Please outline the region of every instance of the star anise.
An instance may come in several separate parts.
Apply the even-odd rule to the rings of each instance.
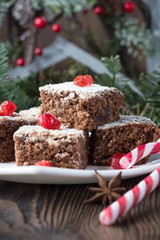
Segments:
[[[109,182],[95,170],[95,172],[98,182],[99,187],[88,187],[87,189],[91,191],[97,193],[93,197],[89,199],[84,201],[84,203],[93,203],[102,201],[102,204],[105,205],[110,204],[116,200],[121,197],[121,196],[126,190],[125,188],[120,186],[121,184],[121,172],[116,176],[112,178]]]

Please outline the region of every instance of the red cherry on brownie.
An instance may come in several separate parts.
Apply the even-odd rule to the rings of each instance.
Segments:
[[[114,169],[122,169],[119,163],[121,158],[127,154],[120,153],[117,153],[113,154],[113,155],[111,159],[110,166]]]
[[[13,102],[8,100],[9,101],[5,101],[1,103],[0,108],[0,116],[8,116],[12,115],[14,111],[15,111],[17,107],[16,106]]]
[[[43,114],[38,116],[38,122],[40,126],[44,128],[49,129],[55,130],[56,129],[60,129],[61,124],[59,120],[51,114],[47,113]]]
[[[39,161],[33,165],[39,166],[50,167],[52,167],[52,166],[49,161],[45,160],[40,160],[42,161]]]
[[[74,85],[81,87],[87,87],[92,85],[93,83],[93,79],[91,75],[81,75],[77,76],[74,80]]]

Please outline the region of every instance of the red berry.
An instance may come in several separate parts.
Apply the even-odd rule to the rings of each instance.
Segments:
[[[57,32],[61,31],[61,26],[58,24],[53,24],[52,26],[52,30],[53,32]]]
[[[39,166],[50,167],[52,167],[52,166],[49,161],[45,160],[40,160],[42,161],[39,161],[33,165]]]
[[[103,8],[100,6],[96,6],[94,9],[95,14],[100,15],[103,13]]]
[[[56,118],[51,114],[45,113],[46,114],[39,115],[38,118],[39,125],[44,128],[49,129],[59,129],[61,125],[58,119]]]
[[[132,1],[128,1],[124,3],[123,6],[123,10],[128,13],[133,12],[135,9],[135,5]]]
[[[119,163],[121,158],[127,154],[120,153],[117,153],[113,154],[113,155],[111,159],[110,166],[114,169],[122,169]]]
[[[8,116],[12,115],[12,114],[16,109],[17,108],[15,104],[11,101],[7,100],[9,101],[5,101],[1,103],[0,108],[0,116]]]
[[[47,23],[46,22],[45,18],[43,17],[37,17],[36,19],[35,17],[34,23],[35,27],[40,29],[45,27]]]
[[[74,80],[74,85],[81,87],[87,87],[92,85],[93,81],[93,79],[91,75],[81,75],[77,76]]]
[[[24,58],[18,58],[16,62],[16,65],[19,66],[24,66],[25,65],[25,61]]]
[[[87,14],[88,13],[88,9],[84,8],[82,10],[83,14]]]
[[[34,49],[34,54],[39,56],[42,55],[43,50],[41,49],[43,48],[38,47]]]

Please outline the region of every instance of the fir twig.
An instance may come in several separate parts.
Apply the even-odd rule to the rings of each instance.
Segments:
[[[9,70],[8,61],[7,52],[5,47],[3,43],[0,43],[0,81],[4,80],[5,79],[7,75]]]
[[[123,77],[117,78],[116,74],[121,70],[121,65],[119,56],[114,56],[116,57],[111,56],[111,58],[102,58],[102,61],[108,70],[110,74],[102,74],[96,77],[96,82],[102,85],[105,85],[111,87],[116,87],[124,94],[125,98],[124,104],[121,110],[122,114],[134,114],[148,117],[157,123],[158,126],[160,126],[160,75],[160,71],[156,71],[147,74],[141,73],[138,79],[131,80]]]

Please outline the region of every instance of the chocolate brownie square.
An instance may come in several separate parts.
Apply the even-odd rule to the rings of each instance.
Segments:
[[[15,113],[14,113],[10,116],[0,116],[0,162],[5,162],[14,161],[15,159],[14,148],[13,133],[19,129],[19,127],[23,126],[24,125],[33,125],[37,124],[37,119],[33,118],[28,119],[24,118],[22,118],[19,114]]]
[[[45,113],[48,112],[52,114],[65,126],[69,128],[73,128],[85,130],[90,131],[101,125],[106,123],[115,121],[119,119],[119,111],[123,101],[124,97],[120,91],[115,88],[104,87],[97,84],[93,84],[88,87],[81,87],[77,86],[72,82],[66,82],[66,83],[51,85],[51,84],[41,87],[40,88],[40,99],[42,103],[41,106],[41,113]]]
[[[57,167],[78,169],[82,169],[86,168],[88,159],[87,157],[88,153],[87,142],[87,136],[84,131],[75,129],[68,129],[50,130],[43,128],[40,126],[24,126],[14,133],[15,148],[16,162],[17,166],[24,166],[33,165],[37,162],[43,160],[48,160],[52,166]]]
[[[160,137],[160,131],[153,122],[149,119],[144,117],[136,116],[121,116],[120,120],[115,122],[109,123],[99,127],[92,133],[91,140],[91,147],[92,163],[95,165],[109,165],[111,158],[113,154],[118,152],[123,153],[127,153],[139,146],[145,144],[149,142],[153,142],[157,141]],[[143,160],[139,163],[143,163],[148,160],[148,157]]]

